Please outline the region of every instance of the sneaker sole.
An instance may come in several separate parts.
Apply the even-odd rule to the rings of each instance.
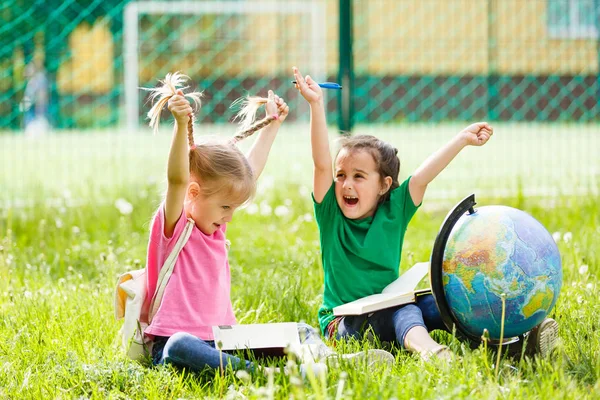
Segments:
[[[551,319],[547,319],[543,321],[539,328],[537,342],[537,346],[539,350],[539,354],[544,358],[548,356],[556,346],[558,339],[558,324],[555,320]]]

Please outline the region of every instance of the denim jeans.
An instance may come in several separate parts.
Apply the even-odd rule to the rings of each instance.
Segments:
[[[182,368],[197,372],[201,371],[206,368],[216,369],[222,366],[226,368],[229,364],[234,369],[247,369],[252,370],[254,366],[251,362],[223,352],[216,348],[214,341],[206,341],[184,332],[179,332],[169,337],[155,336],[152,351],[152,359],[154,366],[167,363]],[[334,353],[322,341],[316,329],[304,323],[298,323],[298,332],[301,344],[301,349],[291,349],[298,354],[304,363],[308,361],[307,357],[311,357],[311,361]]]
[[[397,341],[404,349],[404,340],[408,331],[415,326],[421,326],[425,328],[429,331],[439,329],[448,331],[442,321],[438,308],[432,295],[428,295],[418,296],[416,303],[408,304],[401,306],[382,310],[369,314],[354,316],[345,316],[340,319],[335,334],[336,339],[348,338],[352,337],[360,340],[369,329],[382,341],[392,342]]]

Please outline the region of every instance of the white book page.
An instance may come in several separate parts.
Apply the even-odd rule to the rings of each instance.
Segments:
[[[382,293],[408,293],[414,291],[419,282],[429,273],[430,262],[422,262],[416,264],[403,274],[396,280],[383,289]]]
[[[364,313],[386,308],[412,301],[415,297],[410,293],[388,293],[384,294],[379,294],[371,295],[337,307],[333,308],[334,315],[359,315]]]

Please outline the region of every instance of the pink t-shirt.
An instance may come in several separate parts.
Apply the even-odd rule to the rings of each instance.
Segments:
[[[181,251],[165,290],[161,304],[150,325],[145,332],[157,336],[171,336],[178,332],[186,332],[204,340],[213,340],[212,325],[231,325],[236,323],[230,299],[230,268],[228,262],[225,233],[226,224],[222,224],[220,228],[211,235],[205,235],[195,226],[189,239]],[[187,219],[183,211],[175,227],[172,237],[167,239],[164,234],[164,202],[154,216],[148,248],[147,263],[148,291],[146,302],[150,302],[156,288],[159,272],[184,229]]]

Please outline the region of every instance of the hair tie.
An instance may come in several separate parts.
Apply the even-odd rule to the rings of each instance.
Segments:
[[[196,149],[197,147],[197,145],[196,144],[192,144],[190,147],[190,151],[192,151]]]
[[[278,120],[279,116],[276,114],[274,114],[270,117],[274,120]]]

